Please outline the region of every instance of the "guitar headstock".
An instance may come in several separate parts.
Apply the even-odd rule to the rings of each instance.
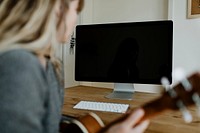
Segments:
[[[181,81],[173,87],[165,92],[162,97],[167,101],[164,102],[170,103],[168,107],[169,107],[169,109],[175,110],[180,109],[178,108],[176,102],[180,100],[184,103],[185,106],[189,106],[195,104],[195,102],[193,98],[196,94],[200,95],[200,73],[194,73],[186,79],[186,78]]]
[[[182,112],[185,122],[191,122],[192,118],[192,117],[187,109],[187,105],[188,106],[196,105],[198,109],[198,112],[200,112],[200,74],[199,72],[195,72],[197,73],[194,73],[188,77],[183,77],[175,86],[171,87],[170,85],[166,85],[166,82],[163,84],[167,91],[163,93],[163,94],[160,98],[155,100],[151,102],[146,104],[142,107],[145,111],[146,112],[144,117],[143,119],[149,118],[154,116],[163,111],[168,110],[179,110]]]
[[[196,73],[192,74],[189,78],[188,76],[187,81],[183,81],[183,83],[181,82],[174,87],[175,92],[178,94],[177,96],[177,100],[178,99],[182,100],[185,105],[188,106],[195,104],[195,102],[193,98],[196,94],[200,95],[200,73]],[[184,82],[188,82],[190,84],[191,88],[189,89],[188,89],[184,86]]]

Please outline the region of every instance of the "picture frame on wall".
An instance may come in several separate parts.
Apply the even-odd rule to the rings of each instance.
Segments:
[[[194,18],[200,18],[200,0],[188,0],[188,15],[187,16],[189,19]]]

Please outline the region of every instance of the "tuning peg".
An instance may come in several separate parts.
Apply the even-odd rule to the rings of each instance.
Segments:
[[[183,69],[182,68],[179,68],[175,69],[175,70],[173,74],[174,79],[180,82],[183,86],[186,91],[191,91],[192,90],[192,86],[189,81],[186,77],[186,75]]]
[[[199,94],[195,93],[192,95],[192,98],[197,108],[197,114],[200,118],[200,99]]]
[[[177,97],[177,93],[174,91],[170,85],[170,84],[169,80],[165,77],[162,77],[161,79],[161,83],[164,87],[165,89],[169,94],[169,95],[173,98]]]
[[[169,80],[165,77],[162,77],[161,80],[161,82],[165,89],[167,91],[171,89]]]
[[[192,115],[191,114],[183,103],[183,102],[179,100],[178,102],[177,100],[177,105],[179,109],[182,113],[184,121],[187,123],[191,123],[193,118],[192,119]]]

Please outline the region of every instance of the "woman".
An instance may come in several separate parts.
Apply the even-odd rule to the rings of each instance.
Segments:
[[[77,15],[82,9],[83,5],[83,0],[0,0],[0,133],[9,133],[13,132],[18,133],[58,133],[59,129],[59,124],[63,99],[63,92],[61,68],[61,63],[56,57],[55,52],[60,44],[66,42],[71,34],[76,23]],[[136,133],[143,132],[148,124],[148,120],[133,128],[136,123],[144,114],[142,109],[130,114],[130,116],[124,121],[116,124],[104,132],[111,133],[129,133],[131,132]]]

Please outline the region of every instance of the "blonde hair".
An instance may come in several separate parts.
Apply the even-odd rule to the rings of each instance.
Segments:
[[[4,0],[1,2],[0,9],[0,51],[3,51],[15,48],[23,48],[31,51],[38,54],[40,53],[42,49],[46,47],[49,43],[49,42],[53,44],[54,43],[56,42],[55,33],[56,35],[55,18],[55,14],[53,10],[55,3],[56,0],[13,0]]]
[[[55,53],[59,45],[56,37],[57,31],[58,21],[60,24],[61,17],[59,21],[56,18],[55,7],[57,0],[0,0],[0,52],[2,52],[14,49],[25,49],[37,55],[44,54],[50,57],[51,62],[53,63],[57,71],[60,71],[60,65],[61,67],[60,61],[56,58]],[[69,2],[73,0],[60,0],[65,6],[65,11],[68,11]],[[83,0],[80,0],[79,3],[81,3],[80,10],[82,9],[83,4]],[[50,49],[48,48],[51,44]]]

